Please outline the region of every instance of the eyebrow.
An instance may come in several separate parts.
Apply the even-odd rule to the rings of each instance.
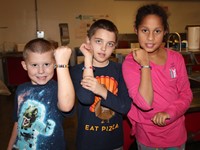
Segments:
[[[96,37],[93,39],[99,39],[104,41],[104,39]],[[107,41],[110,42],[117,43],[115,41]]]

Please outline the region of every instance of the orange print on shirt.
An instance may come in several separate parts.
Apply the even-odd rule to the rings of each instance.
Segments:
[[[105,76],[97,76],[96,78],[98,82],[106,87],[106,89],[107,89],[115,95],[117,95],[118,89],[118,83],[113,77]],[[95,96],[95,98],[94,103],[90,106],[90,110],[91,112],[95,112],[95,108],[97,104],[101,99],[101,97],[99,96]]]

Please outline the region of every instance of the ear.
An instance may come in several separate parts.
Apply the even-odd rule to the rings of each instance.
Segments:
[[[135,25],[133,25],[133,29],[136,34],[137,34],[137,29]]]
[[[25,61],[21,61],[21,66],[22,64],[23,69],[27,71],[27,67]]]
[[[89,44],[90,42],[89,37],[86,37],[86,43]]]
[[[138,32],[136,28],[134,28],[134,31],[137,35],[138,33]]]

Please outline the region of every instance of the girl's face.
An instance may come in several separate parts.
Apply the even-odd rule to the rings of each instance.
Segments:
[[[41,53],[37,53],[29,52],[25,61],[22,61],[22,65],[24,69],[28,72],[28,75],[31,80],[32,84],[39,85],[43,85],[47,83],[53,77],[54,73],[54,67],[55,61],[53,55],[54,54],[50,51],[51,52],[47,52],[40,54]]]
[[[160,17],[156,15],[149,15],[145,17],[139,26],[136,32],[137,32],[138,36],[138,39],[141,47],[148,52],[153,52],[159,49],[163,41],[163,38],[166,32],[164,31],[164,27],[162,23],[162,21]]]
[[[116,44],[116,37],[114,33],[115,32],[111,32],[104,29],[98,29],[88,42],[89,42],[91,49],[93,52],[94,57],[93,60],[93,65],[98,67],[102,67],[107,65],[108,64],[108,60],[115,48]]]

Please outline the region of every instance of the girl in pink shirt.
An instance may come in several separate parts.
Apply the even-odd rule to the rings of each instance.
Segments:
[[[167,18],[168,18],[166,11],[161,6],[154,4],[146,5],[139,8],[136,16],[135,27],[135,31],[138,36],[138,40],[140,45],[140,49],[134,49],[125,59],[122,67],[124,79],[126,83],[129,92],[129,96],[132,98],[133,102],[131,109],[128,114],[128,117],[132,125],[132,135],[135,135],[139,150],[167,150],[171,149],[176,150],[184,150],[187,136],[184,119],[185,120],[184,114],[189,107],[192,100],[192,94],[183,57],[179,52],[174,51],[165,48],[161,46],[163,41],[164,36],[168,33],[169,29]]]

